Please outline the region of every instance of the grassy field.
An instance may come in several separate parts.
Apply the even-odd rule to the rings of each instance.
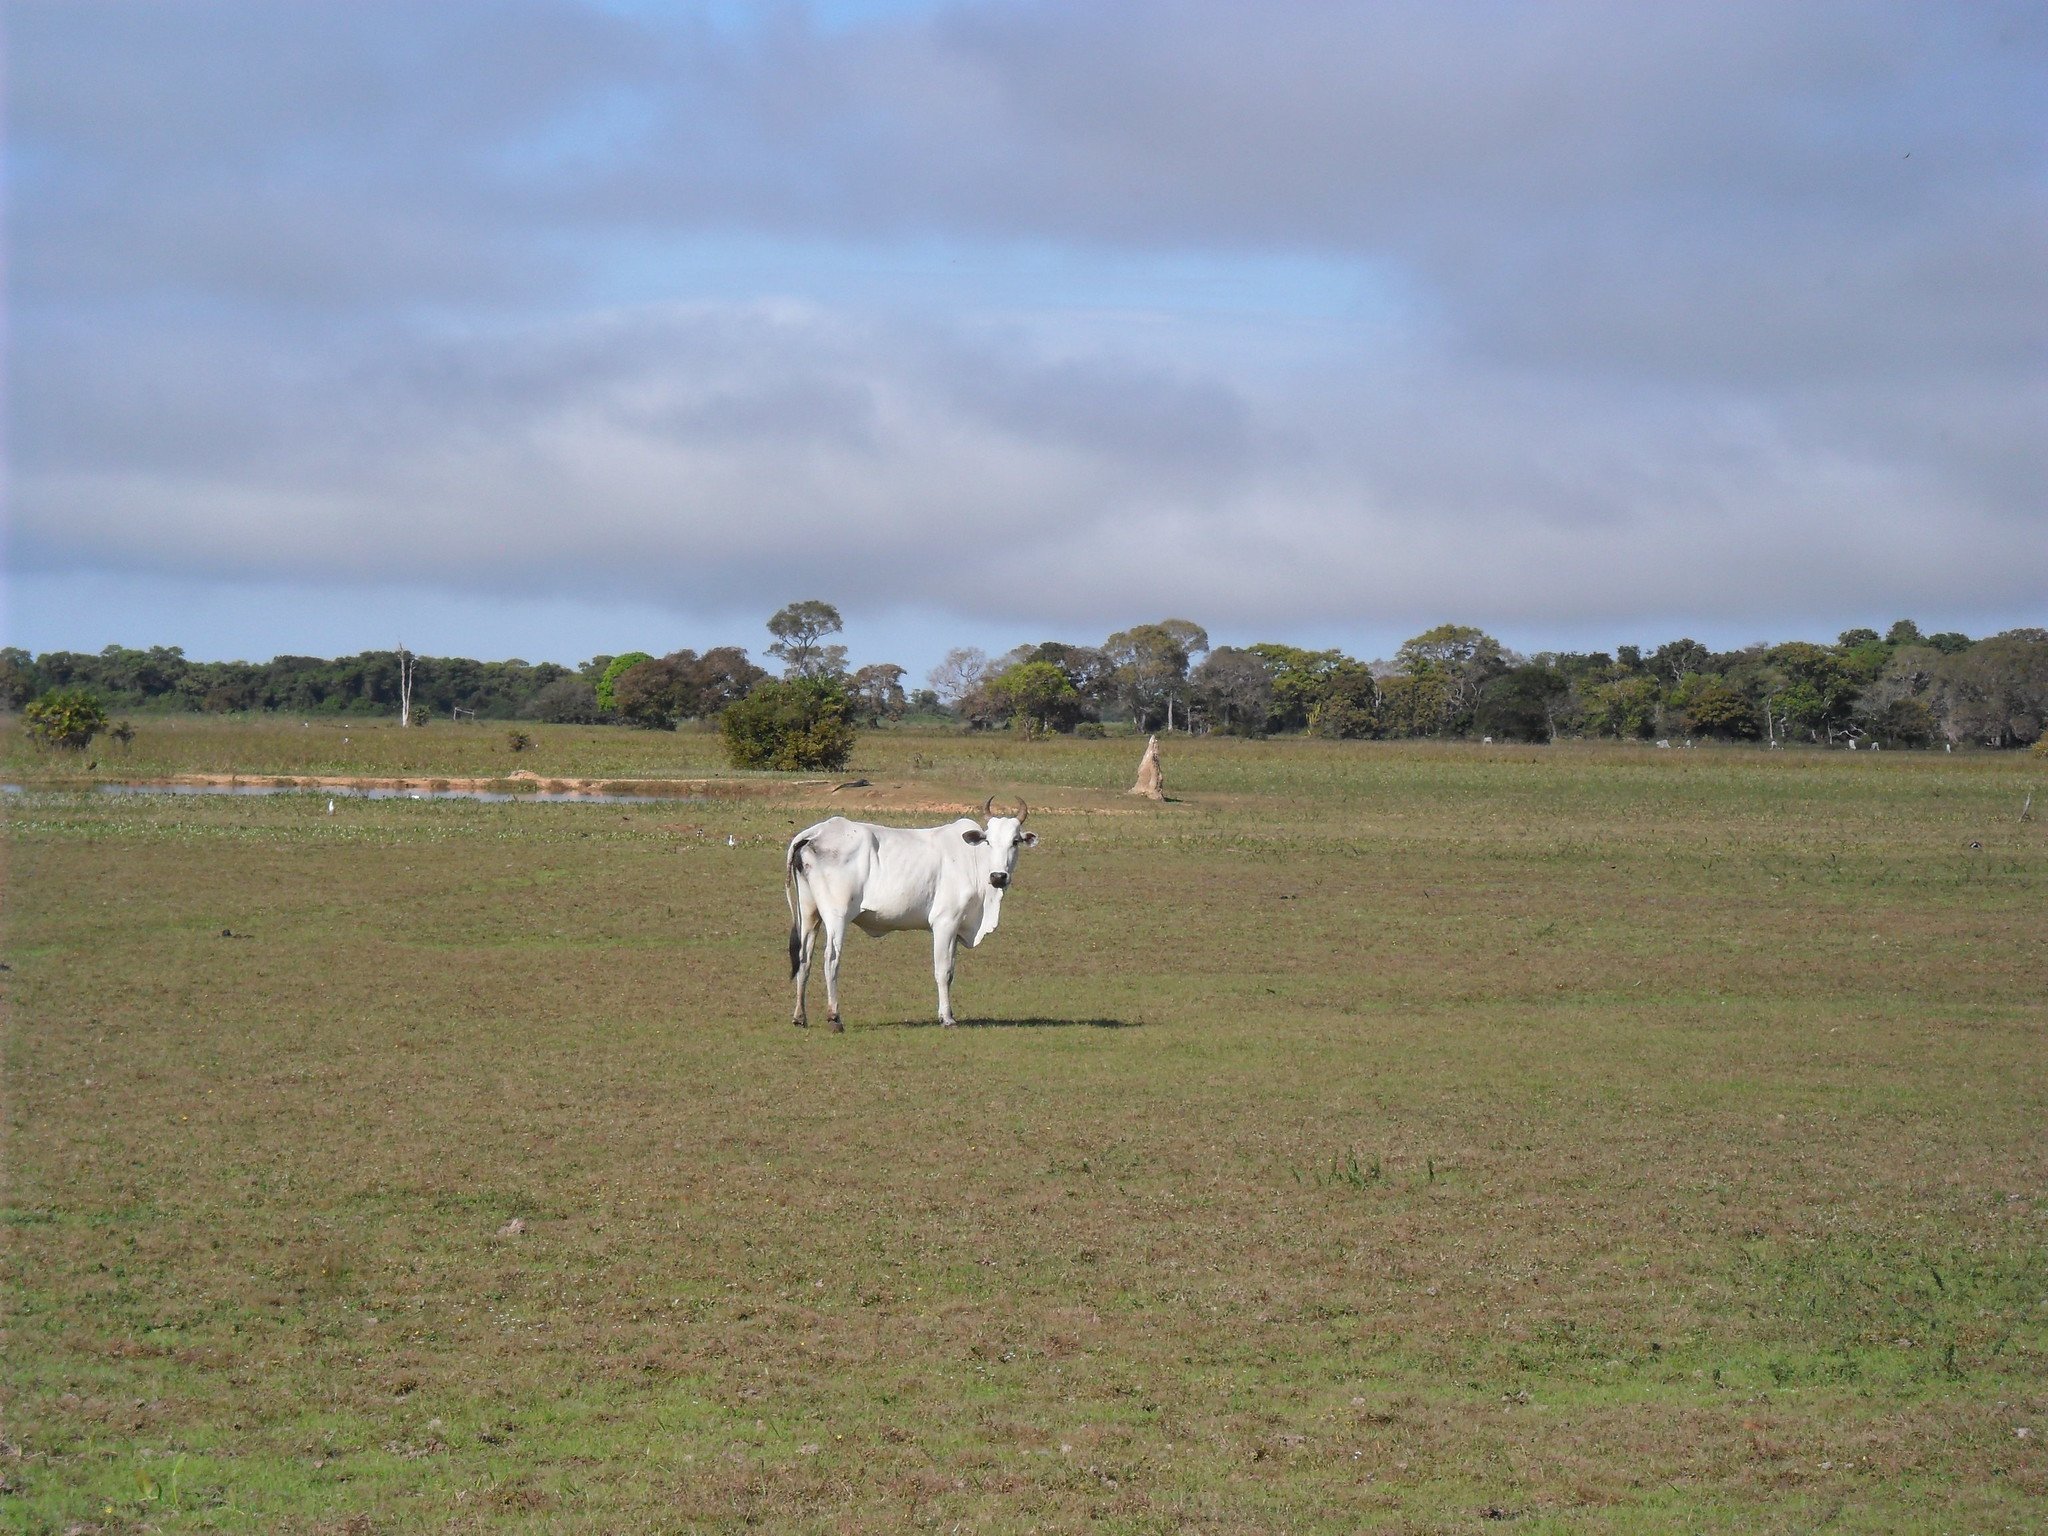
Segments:
[[[2017,815],[2048,769],[2024,757],[1168,742],[1169,806],[1126,800],[1134,745],[890,734],[865,738],[854,769],[908,800],[1024,792],[1040,833],[989,945],[963,956],[954,998],[970,1028],[939,1031],[923,940],[852,941],[845,1036],[789,1028],[780,861],[786,837],[837,801],[797,788],[652,806],[115,797],[40,789],[8,797],[0,1524],[29,1531],[1656,1531],[2038,1531],[2048,1482],[2048,833]],[[716,768],[709,737],[545,729],[516,757],[499,729],[145,723],[96,775],[206,771],[693,776]],[[38,780],[50,763],[0,736],[8,776]]]

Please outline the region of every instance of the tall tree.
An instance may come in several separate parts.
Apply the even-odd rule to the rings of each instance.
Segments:
[[[1556,740],[1558,712],[1570,694],[1570,683],[1562,674],[1544,666],[1526,665],[1509,669],[1488,681],[1480,693],[1475,714],[1477,728],[1487,735],[1517,741],[1548,743]]]
[[[1283,644],[1262,641],[1247,648],[1264,663],[1272,683],[1272,729],[1285,731],[1307,728],[1313,713],[1322,701],[1330,679],[1347,659],[1340,650],[1309,651]]]
[[[1476,627],[1443,623],[1406,641],[1397,653],[1396,664],[1405,675],[1417,679],[1433,679],[1442,686],[1442,716],[1434,730],[1456,730],[1468,723],[1483,685],[1512,665],[1514,659],[1497,640]]]
[[[1690,638],[1682,638],[1659,646],[1648,659],[1648,668],[1667,683],[1675,684],[1708,668],[1713,656],[1708,647]]]
[[[946,708],[955,709],[984,682],[989,670],[989,658],[977,647],[957,647],[948,651],[941,662],[929,671],[927,681],[930,688]]]
[[[1828,648],[1808,642],[1788,642],[1772,648],[1767,658],[1781,680],[1770,705],[1788,730],[1804,731],[1812,740],[1829,741],[1845,731],[1856,735],[1850,717],[1858,695],[1857,685],[1844,661]]]
[[[906,669],[895,664],[884,663],[865,666],[855,672],[849,682],[849,696],[855,713],[870,725],[885,719],[898,720],[906,713],[908,704],[902,684]]]
[[[1941,668],[1940,683],[1950,724],[1959,737],[1977,739],[1992,747],[2024,745],[2039,739],[2048,727],[2048,629],[2030,628],[2005,632],[1975,643],[1968,651],[1946,658]]]
[[[767,628],[776,638],[767,651],[783,663],[785,677],[838,677],[845,672],[845,646],[825,643],[825,637],[843,631],[842,617],[834,606],[820,600],[804,600],[787,605],[767,620]]]
[[[1168,621],[1162,624],[1145,624],[1109,636],[1103,647],[1111,668],[1116,694],[1141,728],[1151,728],[1169,722],[1175,701],[1184,695],[1190,655],[1182,638],[1168,625],[1185,625],[1185,621]]]
[[[402,640],[396,651],[398,670],[398,682],[400,713],[399,722],[402,729],[412,724],[412,701],[417,660],[404,646]]]
[[[1213,727],[1227,734],[1265,736],[1274,705],[1274,684],[1265,662],[1252,651],[1227,646],[1212,650],[1190,676],[1191,698],[1206,714]]]

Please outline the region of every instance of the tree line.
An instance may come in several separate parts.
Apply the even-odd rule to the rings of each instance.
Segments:
[[[1253,736],[1292,732],[1336,738],[1473,738],[1549,743],[1562,738],[1670,739],[1924,746],[1939,742],[2013,748],[2039,741],[2048,722],[2048,629],[2018,629],[1975,641],[1957,632],[1924,634],[1913,621],[1844,631],[1832,645],[1797,640],[1720,652],[1690,638],[1600,652],[1515,653],[1477,627],[1444,623],[1406,640],[1391,660],[1362,661],[1340,652],[1269,643],[1211,648],[1200,625],[1167,619],[1114,634],[1097,646],[1047,641],[992,661],[974,650],[955,650],[931,677],[940,699],[970,723],[1062,732],[1115,716],[1147,729],[1187,728]]]
[[[1179,618],[1138,625],[1088,644],[1047,639],[993,658],[974,648],[956,648],[912,691],[904,667],[886,663],[849,668],[837,609],[810,599],[786,606],[767,621],[778,679],[739,646],[593,657],[579,665],[410,657],[412,716],[630,725],[668,730],[689,719],[727,719],[736,705],[756,700],[755,718],[794,711],[811,730],[824,712],[845,728],[918,718],[1027,733],[1095,733],[1109,724],[1254,736],[1300,732],[1333,738],[1482,738],[1536,742],[1585,737],[1922,746],[1945,742],[2012,748],[2040,740],[2048,720],[2048,630],[2024,628],[1976,640],[1956,632],[1923,634],[1913,621],[1843,632],[1832,645],[1798,640],[1718,652],[1690,638],[1608,652],[1515,653],[1477,627],[1444,623],[1408,639],[1391,659],[1370,661],[1278,643],[1212,647],[1203,626]],[[0,651],[0,699],[13,709],[57,691],[86,691],[110,708],[358,716],[399,712],[403,653],[394,649],[335,659],[283,655],[265,663],[189,661],[178,647],[107,648],[99,653]],[[752,729],[743,710],[726,731]]]

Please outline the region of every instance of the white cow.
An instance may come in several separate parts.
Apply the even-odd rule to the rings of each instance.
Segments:
[[[1003,894],[1012,880],[1020,849],[1037,845],[1037,835],[1023,830],[1029,807],[1020,802],[1016,817],[994,815],[992,796],[984,808],[985,827],[969,816],[933,829],[904,829],[857,822],[836,816],[799,832],[789,845],[786,860],[786,892],[792,916],[788,947],[796,996],[793,1023],[806,1026],[806,984],[819,933],[825,942],[825,982],[831,1028],[842,1031],[838,994],[838,968],[849,925],[876,937],[895,931],[931,931],[941,1024],[955,1025],[949,994],[958,944],[977,945],[997,928]]]

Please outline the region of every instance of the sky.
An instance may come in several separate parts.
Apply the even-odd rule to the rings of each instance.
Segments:
[[[1167,616],[1195,619],[1219,645],[1274,640],[1377,657],[1436,622],[1474,623],[1522,651],[1812,638],[1903,617],[1976,635],[2048,620],[2048,8],[2028,3],[1512,0],[986,0],[694,5],[608,0],[7,0],[6,27],[6,642],[38,650],[170,643],[203,660],[387,649],[541,661],[767,640],[766,616],[797,598],[835,603],[852,660],[929,668],[950,646],[1082,641]]]

